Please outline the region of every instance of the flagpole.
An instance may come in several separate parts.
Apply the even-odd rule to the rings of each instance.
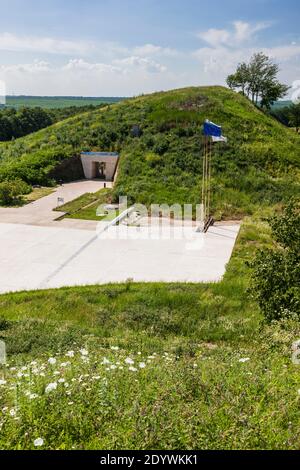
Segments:
[[[214,220],[210,213],[211,209],[211,188],[212,166],[213,144],[216,142],[227,142],[227,138],[222,135],[222,128],[219,126],[208,120],[206,120],[204,124],[204,128],[203,163],[202,191],[202,202],[201,207],[202,209],[201,220],[203,227],[198,229],[206,233],[210,226],[214,224]]]

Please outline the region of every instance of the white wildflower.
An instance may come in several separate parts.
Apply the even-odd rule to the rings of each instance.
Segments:
[[[63,364],[62,362],[60,366],[63,368],[65,368],[69,366],[70,364],[70,362],[63,362]]]
[[[16,415],[16,410],[15,409],[11,409],[9,412],[10,416],[15,417]]]
[[[131,365],[135,364],[134,363],[134,360],[128,357],[128,358],[125,359],[125,363]]]
[[[111,350],[118,351],[119,349],[119,347],[117,346],[113,346],[112,345]]]
[[[72,358],[76,355],[75,354],[74,351],[70,351],[66,353],[66,356]]]
[[[36,394],[29,394],[29,396],[28,396],[30,400],[33,400],[38,398],[38,395]]]
[[[44,440],[41,438],[39,438],[34,441],[34,446],[36,447],[40,447],[44,445]]]
[[[57,389],[57,382],[53,382],[55,383],[51,383],[46,387],[45,392],[47,394]]]
[[[89,354],[89,352],[85,349],[81,349],[80,352],[82,356],[88,356]]]
[[[7,381],[2,379],[0,379],[0,386],[6,385],[7,383]]]
[[[240,364],[241,363],[245,363],[251,360],[249,359],[251,358],[243,358],[239,359]]]
[[[104,357],[101,364],[103,365],[107,365],[111,363],[110,362],[106,357]]]
[[[146,368],[146,364],[144,362],[140,362],[142,363],[139,363],[139,367],[142,369]]]
[[[138,368],[137,370],[136,368],[131,366],[130,368],[129,366],[129,371],[136,372],[137,372]]]
[[[55,365],[57,361],[55,358],[52,357],[48,359],[48,363],[51,365]]]

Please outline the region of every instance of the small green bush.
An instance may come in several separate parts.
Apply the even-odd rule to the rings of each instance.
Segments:
[[[300,202],[293,200],[285,209],[282,216],[276,216],[269,220],[271,227],[273,237],[276,243],[275,248],[270,248],[259,251],[252,265],[254,269],[253,276],[253,285],[252,289],[261,309],[267,321],[278,320],[287,316],[297,316],[300,320]]]
[[[0,202],[5,205],[9,205],[20,202],[22,196],[31,192],[32,188],[26,183],[20,179],[16,178],[18,179],[7,181],[0,182]]]

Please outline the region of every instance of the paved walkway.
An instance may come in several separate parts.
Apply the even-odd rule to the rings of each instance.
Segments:
[[[59,223],[54,221],[65,213],[54,211],[52,210],[57,207],[58,198],[63,198],[65,203],[71,201],[84,194],[89,192],[93,193],[98,191],[104,187],[104,183],[100,181],[94,181],[84,180],[79,182],[69,183],[59,187],[51,194],[34,202],[18,208],[0,208],[0,223],[26,224],[38,226],[55,226]],[[89,221],[78,221],[74,219],[64,220],[59,222],[62,226],[85,229],[88,230],[95,227],[95,224],[89,224]],[[112,183],[107,183],[107,187],[112,187]]]

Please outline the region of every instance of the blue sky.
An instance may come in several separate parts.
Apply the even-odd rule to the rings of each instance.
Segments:
[[[225,79],[241,60],[246,60],[256,51],[262,50],[273,57],[281,66],[280,78],[289,85],[300,78],[300,5],[294,0],[279,1],[275,0],[217,0],[213,2],[198,0],[67,0],[63,1],[53,0],[0,0],[1,25],[0,30],[0,79],[5,80],[8,93],[25,94],[105,96],[114,95],[135,95],[140,93],[191,85],[224,84]]]

